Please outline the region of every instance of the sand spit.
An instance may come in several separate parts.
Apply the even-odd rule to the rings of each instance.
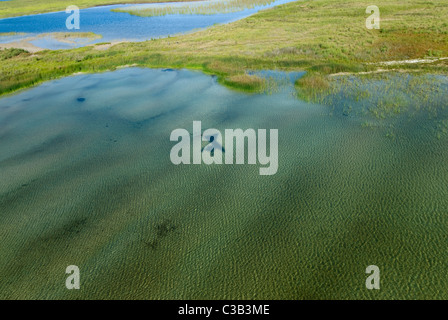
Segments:
[[[428,63],[432,63],[440,61],[447,60],[448,58],[448,57],[444,57],[442,58],[435,58],[415,59],[404,60],[394,61],[388,61],[373,63],[368,63],[371,65],[378,65],[389,66],[398,65],[409,64]]]
[[[38,47],[29,42],[27,41],[29,40],[20,40],[22,41],[18,41],[9,43],[0,43],[0,49],[8,49],[12,48],[23,49],[29,52],[34,53],[45,50],[45,49]]]
[[[86,34],[84,33],[64,33],[56,32],[54,33],[46,33],[28,37],[15,41],[7,43],[0,43],[0,49],[5,49],[12,48],[23,49],[33,53],[45,50],[49,50],[48,49],[37,46],[30,42],[37,40],[45,38],[50,37],[59,42],[69,44],[74,44],[86,42],[102,38],[100,37],[102,36],[91,33]],[[115,42],[110,45],[116,44]]]

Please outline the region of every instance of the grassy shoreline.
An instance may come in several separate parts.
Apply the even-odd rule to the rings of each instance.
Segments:
[[[175,3],[170,5],[145,7],[138,5],[126,8],[114,9],[111,11],[128,13],[132,15],[144,17],[161,16],[172,14],[191,14],[210,15],[214,14],[235,12],[260,6],[267,5],[275,1],[276,0],[227,0],[223,1],[215,0],[204,0],[198,1],[197,5],[192,5],[179,3]]]
[[[46,81],[70,75],[79,72],[97,72],[113,70],[120,66],[129,65],[157,68],[179,68],[198,69],[210,74],[216,74],[220,82],[227,86],[248,91],[256,91],[263,87],[258,78],[244,76],[250,70],[272,69],[290,71],[305,70],[309,71],[307,76],[324,79],[330,74],[344,72],[364,72],[379,69],[373,63],[385,61],[448,56],[448,2],[437,0],[429,4],[413,0],[402,1],[399,5],[394,1],[378,1],[382,17],[381,30],[368,30],[365,26],[365,9],[371,2],[348,0],[343,3],[335,0],[305,0],[279,6],[227,25],[220,25],[204,30],[189,34],[137,43],[121,43],[100,51],[94,46],[68,50],[51,51],[47,50],[32,54],[23,52],[13,55],[0,51],[0,96],[5,94]],[[439,63],[407,65],[401,68],[412,70],[420,69],[426,72],[447,73],[448,60]],[[397,66],[381,66],[382,69],[393,69]],[[310,81],[306,85],[311,88],[316,82]]]
[[[64,11],[69,5],[75,5],[82,9],[91,7],[111,5],[130,4],[155,3],[166,2],[166,0],[79,0],[75,2],[67,0],[26,0],[14,1],[0,1],[0,19],[12,17],[53,12]],[[198,1],[202,0],[168,0],[171,2]]]

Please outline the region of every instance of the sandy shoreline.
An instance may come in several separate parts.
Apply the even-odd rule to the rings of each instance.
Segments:
[[[45,50],[53,50],[39,47],[35,45],[30,42],[44,36],[40,36],[38,37],[27,38],[21,40],[8,43],[0,43],[0,50],[13,48],[22,49],[27,51],[31,53],[34,53]],[[130,41],[123,40],[121,41],[114,41],[106,43],[98,44],[92,43],[94,44],[88,44],[84,46],[89,46],[93,47],[97,50],[106,50],[115,45],[122,43],[128,42]],[[62,40],[56,38],[58,41],[68,43],[75,43],[72,41]],[[52,36],[50,35],[44,35],[47,36]],[[64,50],[69,50],[68,48]]]
[[[46,33],[33,36],[26,37],[19,40],[6,43],[0,43],[0,49],[7,49],[12,48],[23,49],[33,53],[45,50],[51,50],[34,45],[31,41],[33,41],[44,38],[49,37],[61,43],[72,44],[83,44],[84,41],[84,46],[94,45],[96,44],[88,44],[89,41],[97,40],[102,38],[102,36],[94,34],[70,33]]]
[[[28,40],[21,40],[19,41],[7,43],[0,43],[0,49],[8,49],[13,48],[22,49],[27,51],[31,53],[33,53],[45,50],[45,49],[38,47],[27,41],[30,41]]]

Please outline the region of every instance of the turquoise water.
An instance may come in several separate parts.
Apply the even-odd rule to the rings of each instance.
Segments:
[[[227,23],[241,19],[267,8],[290,2],[295,0],[278,0],[266,5],[260,6],[236,12],[208,15],[170,15],[155,17],[140,17],[124,13],[110,11],[113,9],[130,7],[134,5],[114,5],[89,8],[80,10],[80,30],[66,30],[66,19],[71,15],[64,12],[58,12],[0,19],[0,33],[7,33],[14,32],[27,34],[23,35],[0,37],[0,42],[6,43],[21,40],[27,37],[56,32],[92,32],[103,37],[89,42],[90,43],[107,42],[120,40],[141,41],[183,33],[212,26],[212,25]],[[69,44],[54,40],[43,39],[36,39],[33,43],[43,48],[52,49],[61,49],[79,47],[86,43]],[[159,3],[159,6],[165,5]]]
[[[447,120],[446,110],[431,118],[427,113],[402,114],[387,121],[393,121],[394,137],[387,136],[391,125],[368,127],[361,125],[367,115],[363,113],[346,116],[330,106],[303,102],[297,98],[291,81],[301,74],[285,74],[283,85],[269,94],[242,94],[219,85],[214,77],[191,71],[130,68],[107,73],[74,76],[50,82],[0,100],[0,235],[0,298],[8,298],[227,299],[313,299],[447,298],[448,166],[448,137],[436,135],[437,124]],[[173,129],[184,128],[191,132],[194,120],[202,122],[203,129],[279,129],[279,170],[274,176],[259,176],[259,165],[172,165],[169,155],[173,144],[169,138]],[[373,263],[381,269],[381,290],[365,290],[365,268]],[[81,290],[65,290],[65,267],[76,264],[81,269]]]

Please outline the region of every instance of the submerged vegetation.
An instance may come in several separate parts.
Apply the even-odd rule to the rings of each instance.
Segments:
[[[381,8],[381,30],[370,30],[365,27],[365,8],[372,3],[366,1],[348,0],[343,2],[336,0],[306,0],[290,3],[262,11],[247,18],[230,24],[214,26],[208,29],[189,34],[137,43],[122,43],[110,46],[105,50],[99,50],[99,46],[89,46],[77,49],[53,51],[47,50],[30,55],[18,55],[2,61],[0,68],[0,95],[45,81],[79,72],[99,72],[129,65],[151,67],[200,69],[209,74],[216,74],[222,83],[237,88],[259,90],[261,84],[254,78],[245,76],[250,70],[307,70],[310,78],[301,80],[300,85],[310,89],[308,93],[302,90],[302,94],[314,94],[312,89],[325,88],[328,75],[333,73],[374,71],[380,68],[387,70],[397,68],[393,65],[377,65],[385,61],[423,58],[436,55],[442,57],[448,57],[448,2],[441,0],[426,2],[411,0],[401,1],[383,0],[377,1],[376,5]],[[414,64],[399,67],[409,71],[446,72],[448,60],[443,60],[428,64]]]
[[[101,39],[103,36],[96,34],[92,32],[54,32],[50,33],[43,33],[36,36],[25,37],[22,41],[27,41],[45,38],[49,37],[61,42],[72,43],[78,42],[83,43],[88,43],[93,40]]]
[[[411,111],[414,113],[420,111],[425,111],[429,117],[437,117],[439,112],[443,111],[446,107],[446,99],[448,96],[448,77],[443,75],[411,74],[407,73],[389,72],[391,73],[382,73],[365,75],[349,76],[338,76],[331,79],[327,82],[325,89],[319,90],[315,97],[314,101],[319,103],[337,106],[343,110],[349,109],[351,105],[356,105],[360,106],[362,110],[357,111],[363,113],[367,112],[374,117],[378,119],[384,119],[394,115],[398,115],[406,111]]]
[[[448,56],[447,1],[376,1],[382,11],[382,30],[366,30],[365,23],[367,1],[306,0],[267,10],[243,20],[190,34],[138,43],[103,43],[70,50],[30,52],[20,49],[0,50],[0,95],[53,79],[82,72],[100,72],[126,66],[162,68],[166,71],[131,69],[105,74],[72,77],[0,100],[3,113],[1,169],[4,177],[0,197],[2,243],[0,267],[0,297],[10,299],[130,299],[335,299],[446,298],[448,294],[446,235],[448,199],[446,158],[448,154],[447,60],[434,60],[429,63],[382,63],[386,61]],[[196,119],[205,119],[208,128],[280,128],[281,170],[271,179],[260,179],[250,166],[174,166],[164,154],[169,154],[173,143],[167,138],[173,128],[184,128]],[[219,82],[231,88],[253,92],[273,90],[272,70],[306,70],[306,74],[295,82],[297,93],[303,98],[329,106],[311,105],[295,100],[294,89],[276,96],[245,96],[225,89],[198,72],[171,72],[170,68],[191,68],[215,75]],[[64,271],[69,262],[78,265],[89,277],[82,290],[66,290]],[[365,290],[365,266],[375,263],[387,276],[380,290]],[[302,76],[302,72],[293,73],[286,81]]]
[[[307,101],[313,100],[317,100],[319,96],[323,94],[328,92],[329,86],[329,81],[327,77],[317,73],[312,73],[300,78],[296,82],[296,86],[298,89],[299,96],[303,99]]]
[[[2,244],[0,270],[0,297],[11,299],[388,299],[448,298],[446,234],[448,200],[447,137],[436,139],[429,129],[432,124],[415,118],[394,127],[362,128],[354,121],[326,116],[328,108],[297,101],[289,90],[272,95],[243,95],[227,90],[199,72],[130,68],[114,72],[66,78],[1,100],[2,182],[0,201]],[[196,119],[202,120],[206,128],[279,128],[280,171],[269,179],[259,178],[257,165],[174,166],[168,156],[174,143],[168,138],[174,128],[189,128]],[[75,263],[89,276],[81,290],[66,290],[64,271],[68,263]],[[364,268],[373,262],[387,272],[382,290],[366,290]],[[447,123],[439,118],[436,125],[441,135]],[[274,74],[260,70],[259,77]]]
[[[74,33],[70,32],[57,32],[55,33],[51,33],[51,35],[55,37],[57,39],[68,39],[87,38],[92,40],[95,39],[100,39],[103,37],[100,35],[98,35],[92,32],[78,32]]]
[[[444,74],[432,74],[405,72],[374,73],[362,75],[343,75],[331,77],[323,77],[314,74],[300,79],[295,83],[299,96],[313,102],[330,106],[330,115],[356,118],[364,127],[390,126],[387,137],[395,139],[397,135],[394,131],[395,125],[403,121],[408,122],[414,119],[428,122],[434,136],[440,139],[448,135],[448,106],[446,102],[448,98],[448,76]]]

